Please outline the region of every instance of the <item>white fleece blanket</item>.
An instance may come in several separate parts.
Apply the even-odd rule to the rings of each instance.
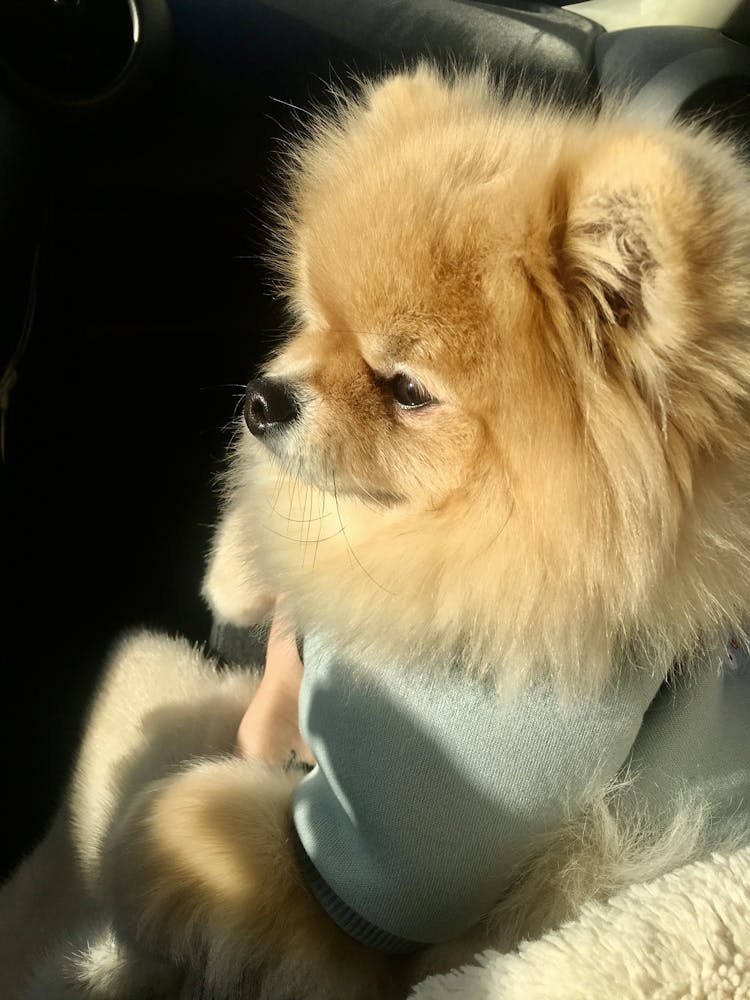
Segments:
[[[414,1000],[631,1000],[750,1000],[750,846],[729,855],[713,855],[710,860],[694,863],[647,884],[632,886],[605,903],[588,904],[575,920],[509,954],[485,952],[475,966],[467,966],[446,975],[429,977],[410,994]]]

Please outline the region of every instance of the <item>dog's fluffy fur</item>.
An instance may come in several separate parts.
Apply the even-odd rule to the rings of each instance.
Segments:
[[[745,613],[750,522],[744,507],[750,473],[747,416],[750,381],[747,174],[730,147],[699,131],[653,129],[611,117],[568,116],[519,98],[506,102],[481,74],[445,81],[425,67],[372,87],[318,124],[293,158],[277,256],[298,330],[266,370],[289,381],[303,401],[302,418],[277,447],[279,463],[252,447],[237,462],[237,497],[216,551],[236,553],[229,575],[218,559],[207,587],[218,611],[237,617],[238,582],[257,572],[290,594],[301,627],[326,625],[357,653],[384,665],[410,651],[420,663],[455,663],[518,683],[532,672],[552,671],[562,683],[602,678],[633,654],[663,672]],[[388,380],[399,371],[415,377],[440,404],[405,412],[389,396]]]
[[[451,663],[515,689],[543,675],[567,691],[599,684],[640,663],[664,677],[676,662],[687,666],[739,624],[750,603],[750,213],[750,176],[730,144],[697,127],[652,128],[611,113],[576,115],[499,91],[482,72],[446,76],[425,65],[363,88],[318,119],[291,155],[274,256],[296,329],[264,371],[294,388],[301,416],[265,448],[245,434],[237,446],[226,510],[217,534],[204,590],[219,618],[241,625],[260,620],[283,591],[302,631],[314,627],[335,636],[341,652],[379,672],[393,661],[438,669]],[[154,984],[166,961],[201,974],[219,999],[246,983],[247,996],[311,998],[398,996],[427,970],[447,966],[500,937],[506,947],[570,915],[585,899],[657,873],[700,851],[700,827],[687,810],[671,835],[642,850],[641,836],[626,836],[603,799],[546,845],[537,867],[488,923],[454,948],[429,950],[416,965],[371,954],[342,935],[307,895],[288,838],[292,778],[236,760],[198,761],[169,776],[167,766],[188,756],[227,750],[251,682],[220,678],[181,645],[145,636],[122,649],[92,716],[69,808],[107,963],[62,947],[37,974],[38,995],[132,996],[130,947],[154,956]],[[180,746],[176,717],[195,710],[217,719],[224,736]],[[408,375],[433,403],[406,409],[393,396],[396,376]],[[146,695],[144,705],[129,703],[133,675]],[[150,661],[170,664],[155,680]],[[132,734],[123,755],[121,729]]]

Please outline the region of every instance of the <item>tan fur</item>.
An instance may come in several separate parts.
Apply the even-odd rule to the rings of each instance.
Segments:
[[[69,802],[72,824],[83,870],[92,869],[97,880],[103,840],[129,796],[192,755],[225,753],[232,747],[238,723],[258,681],[246,673],[228,673],[216,676],[215,663],[205,658],[200,650],[184,640],[175,640],[151,633],[137,633],[119,643],[93,706],[75,770]]]
[[[495,92],[482,74],[445,80],[427,66],[365,91],[315,126],[292,165],[277,259],[298,330],[265,369],[290,380],[302,401],[303,417],[277,448],[277,459],[252,439],[239,442],[232,516],[269,589],[289,592],[300,625],[328,629],[355,658],[386,665],[410,652],[421,667],[463,661],[467,671],[495,672],[500,682],[517,684],[531,674],[552,673],[562,685],[597,682],[632,660],[663,673],[735,624],[748,606],[750,525],[742,500],[750,488],[748,308],[750,283],[746,169],[727,145],[696,129],[651,129],[612,117],[578,118]],[[398,411],[381,382],[401,369],[415,376],[440,402],[417,412]]]
[[[515,687],[542,673],[566,689],[594,685],[622,670],[640,666],[664,676],[677,661],[687,666],[742,620],[748,606],[750,447],[748,408],[750,385],[748,172],[729,145],[698,129],[639,126],[612,115],[573,116],[497,92],[482,73],[446,78],[427,66],[364,90],[312,126],[308,142],[293,152],[275,260],[297,330],[265,369],[290,381],[301,400],[302,417],[270,454],[247,435],[238,444],[232,479],[232,516],[268,588],[287,593],[300,627],[325,630],[345,655],[375,671],[398,665],[440,669],[460,661],[468,672],[493,672],[499,685]],[[605,898],[622,885],[654,876],[705,851],[708,823],[700,803],[682,802],[667,833],[650,831],[648,820],[618,822],[615,790],[537,849],[539,860],[486,926],[422,957],[422,971],[449,966],[490,941],[508,946],[572,916],[587,898]],[[399,370],[415,376],[440,403],[413,413],[397,409],[382,383]]]
[[[216,664],[185,640],[143,632],[128,636],[118,644],[104,670],[102,682],[93,703],[69,789],[49,834],[3,887],[0,896],[0,995],[5,999],[59,1000],[82,997],[127,1000],[149,996],[145,984],[179,983],[180,973],[172,966],[147,962],[141,953],[113,936],[109,925],[117,910],[104,892],[103,852],[106,843],[131,801],[144,787],[183,765],[189,758],[230,752],[240,720],[258,683],[257,676],[243,671],[216,672]],[[158,992],[159,1000],[165,1000],[170,994]]]
[[[454,664],[513,688],[545,675],[567,691],[599,683],[637,665],[664,677],[677,660],[686,665],[738,624],[750,604],[750,426],[750,177],[731,147],[704,130],[636,125],[613,114],[572,115],[497,91],[482,72],[445,77],[424,65],[343,98],[290,154],[287,193],[276,208],[280,231],[274,260],[296,326],[265,372],[292,382],[301,404],[301,418],[269,449],[242,435],[204,589],[219,618],[245,625],[266,615],[274,594],[284,593],[301,630],[313,627],[334,637],[338,652],[376,672],[398,667],[442,670]],[[703,807],[685,801],[666,837],[618,821],[616,789],[536,849],[537,860],[494,915],[460,941],[427,951],[410,965],[365,952],[338,931],[308,894],[290,848],[290,777],[227,758],[170,768],[191,755],[224,752],[246,681],[218,699],[217,677],[187,648],[150,647],[148,638],[129,650],[127,665],[111,674],[92,716],[72,796],[73,827],[86,884],[116,928],[98,980],[90,947],[70,972],[70,947],[53,968],[97,997],[126,996],[119,947],[132,947],[171,965],[177,985],[185,965],[203,976],[219,1000],[240,989],[268,1000],[401,997],[409,981],[465,960],[487,944],[510,946],[572,916],[587,898],[605,898],[620,885],[659,874],[706,848]],[[409,412],[395,405],[387,384],[398,371],[410,374],[438,401]],[[194,707],[202,719],[220,718],[221,737],[198,740]],[[147,720],[165,702],[151,743]],[[165,688],[148,669],[153,660],[165,669]],[[145,698],[128,707],[141,677]],[[125,749],[113,747],[112,733],[126,733]],[[173,725],[183,708],[194,728]]]
[[[191,964],[199,955],[205,983],[211,997],[229,997],[241,982],[253,997],[268,998],[330,995],[333,975],[338,995],[356,1000],[398,995],[397,964],[353,941],[321,912],[298,872],[291,833],[291,793],[298,778],[238,760],[204,763],[149,789],[135,801],[110,848],[115,860],[110,891],[120,920],[128,930],[137,927],[140,940],[172,958],[179,965]]]
[[[261,622],[270,613],[276,593],[265,589],[258,576],[254,550],[244,539],[243,527],[247,514],[240,506],[227,509],[215,535],[208,569],[203,586],[203,593],[209,596],[216,621],[238,625],[249,625]]]

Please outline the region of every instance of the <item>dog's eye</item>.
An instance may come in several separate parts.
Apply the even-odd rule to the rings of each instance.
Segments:
[[[415,379],[406,374],[400,373],[393,377],[390,384],[393,397],[398,404],[407,408],[415,408],[424,406],[437,401]]]

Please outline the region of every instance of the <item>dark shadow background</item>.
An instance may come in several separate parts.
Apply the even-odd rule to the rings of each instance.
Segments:
[[[184,3],[166,73],[133,106],[92,116],[44,113],[10,89],[14,104],[0,120],[0,141],[12,131],[21,163],[14,179],[26,202],[24,223],[11,249],[0,354],[4,365],[23,326],[35,242],[39,243],[36,315],[6,419],[5,463],[0,467],[0,513],[2,528],[2,740],[4,817],[0,869],[4,874],[45,829],[71,764],[87,703],[109,648],[122,631],[139,623],[205,640],[211,623],[198,591],[218,498],[213,480],[220,469],[242,388],[284,320],[264,289],[265,273],[256,258],[265,241],[260,224],[263,184],[272,177],[273,142],[292,124],[292,110],[270,99],[307,100],[311,65],[326,71],[330,54],[320,40],[256,9],[244,37],[221,33],[221,17],[201,19],[200,4]],[[7,165],[11,150],[0,146],[0,163]]]
[[[272,183],[277,140],[296,127],[293,106],[326,100],[326,82],[356,72],[377,72],[423,53],[472,61],[486,54],[503,71],[522,60],[536,82],[551,82],[573,98],[590,90],[595,26],[537,2],[508,5],[523,10],[501,16],[492,4],[438,0],[319,0],[136,0],[142,14],[141,64],[126,69],[133,87],[102,100],[130,43],[118,31],[127,0],[4,0],[0,7],[0,361],[4,367],[19,337],[28,303],[34,252],[38,248],[35,319],[6,414],[5,462],[0,466],[0,523],[2,527],[2,738],[4,817],[0,871],[3,875],[45,830],[71,765],[84,713],[106,653],[121,631],[141,623],[205,641],[211,624],[198,592],[218,496],[214,486],[243,386],[285,320],[265,291],[262,265],[264,187]],[[90,13],[96,22],[87,36],[83,28]]]

